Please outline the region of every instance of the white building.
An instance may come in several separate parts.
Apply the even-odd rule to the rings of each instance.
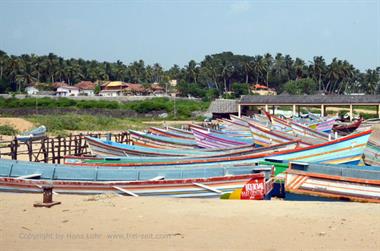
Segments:
[[[100,91],[99,95],[101,96],[110,97],[115,97],[120,96],[122,95],[122,91],[120,88],[119,90],[115,89],[116,90],[104,90]]]
[[[38,94],[39,90],[33,86],[29,86],[25,88],[25,92],[29,95],[34,95]]]
[[[69,96],[78,96],[79,94],[79,88],[72,86],[60,86],[62,87],[58,87],[56,91],[56,96],[64,97]]]
[[[94,91],[95,93],[96,84],[90,81],[82,81],[73,86],[78,87],[80,95],[89,96],[93,96],[95,95]]]

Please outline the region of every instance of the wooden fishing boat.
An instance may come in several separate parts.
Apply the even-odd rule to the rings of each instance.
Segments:
[[[241,146],[227,147],[220,151],[220,149],[165,149],[145,147],[133,145],[129,145],[91,137],[85,137],[87,144],[88,144],[93,155],[100,157],[102,156],[109,157],[113,156],[114,157],[126,156],[130,157],[135,156],[158,157],[197,157],[229,156],[253,153],[279,150],[292,149],[298,144],[298,141],[291,141],[281,144],[273,145],[268,148],[256,148],[253,146]]]
[[[349,135],[338,139],[306,147],[280,151],[271,153],[247,154],[247,155],[224,157],[218,157],[186,159],[173,161],[168,160],[168,161],[149,163],[133,163],[111,164],[102,164],[100,165],[121,166],[144,166],[167,165],[184,165],[195,166],[200,164],[209,165],[216,163],[224,164],[227,163],[251,164],[265,159],[266,158],[274,157],[279,160],[315,162],[333,164],[340,164],[344,163],[351,164],[358,164],[361,159],[372,130],[369,130]]]
[[[315,196],[345,200],[364,202],[375,202],[380,203],[380,167],[370,166],[329,165],[314,164],[296,163],[290,163],[285,175],[285,187],[287,192],[311,196]]]
[[[361,123],[362,123],[363,119],[359,119],[349,124],[338,124],[333,126],[333,131],[337,132],[340,135],[347,135],[353,132],[360,127]]]
[[[17,140],[24,142],[29,140],[38,139],[44,137],[46,134],[47,128],[43,125],[39,127],[26,132],[24,132],[21,134],[16,136]]]
[[[190,124],[189,126],[190,130],[193,128],[200,130],[201,130],[224,136],[232,137],[247,138],[252,138],[252,136],[250,132],[245,130],[246,131],[236,130],[230,130],[225,128],[220,130],[210,129],[212,128],[206,128],[198,125]],[[221,127],[223,127],[222,124]]]
[[[253,179],[262,179],[266,177],[268,183],[273,182],[268,171],[264,173],[260,170],[254,167],[221,168],[209,169],[177,169],[135,170],[115,168],[82,168],[63,165],[54,165],[43,163],[35,163],[16,161],[8,161],[0,160],[0,191],[13,192],[40,192],[43,185],[53,185],[55,193],[76,194],[84,194],[115,193],[133,196],[154,196],[177,197],[218,197],[224,193],[229,193],[237,189],[242,188]]]
[[[230,137],[219,134],[214,133],[204,130],[193,128],[191,128],[192,131],[196,141],[199,147],[206,148],[214,148],[223,149],[227,147],[240,146],[244,147],[245,146],[252,146],[254,143],[252,138]]]
[[[290,127],[293,131],[295,133],[300,136],[310,136],[318,139],[325,140],[329,140],[332,138],[329,134],[317,131],[310,128],[297,123],[292,121],[288,121],[284,120],[272,115],[267,112],[265,112],[269,120],[273,123],[280,124],[280,125]]]
[[[190,156],[172,157],[173,156],[161,157],[158,156],[152,157],[130,156],[126,157],[111,157],[79,156],[65,156],[65,164],[92,163],[90,164],[99,163],[139,163],[151,163],[155,162],[157,163],[165,161],[172,161],[170,162],[185,160],[185,159],[189,160],[205,158],[227,157],[247,155],[247,154],[272,153],[288,149],[294,149],[298,145],[298,141],[292,141],[266,147],[255,148],[253,147],[240,148],[222,151],[218,151],[206,152],[206,154],[201,152],[200,155],[196,156],[188,155]]]
[[[378,142],[373,141],[369,140],[367,146],[364,151],[364,158],[363,158],[366,165],[369,165],[380,166],[380,143]]]
[[[148,131],[152,134],[168,137],[175,138],[183,139],[194,140],[194,136],[193,135],[185,134],[180,133],[167,130],[159,128],[153,127],[149,128]]]
[[[190,130],[181,129],[181,128],[172,127],[168,126],[167,129],[169,131],[175,132],[177,133],[184,134],[190,136],[192,136],[192,134]]]
[[[275,130],[266,128],[257,123],[252,122],[248,122],[254,139],[255,144],[261,146],[267,146],[280,143],[289,141],[296,140],[300,141],[300,147],[303,147],[324,142],[326,141],[323,141],[319,140],[304,136],[305,137],[297,137],[290,134]]]
[[[138,142],[153,144],[157,145],[158,146],[169,146],[173,148],[182,148],[186,149],[197,148],[197,143],[195,140],[187,139],[181,139],[162,136],[155,135],[136,131],[134,130],[129,130],[130,136],[133,141]]]

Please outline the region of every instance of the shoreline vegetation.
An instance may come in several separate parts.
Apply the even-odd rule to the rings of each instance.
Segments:
[[[22,99],[0,97],[0,111],[3,117],[21,117],[31,122],[36,126],[45,125],[48,129],[49,133],[55,135],[67,135],[69,131],[111,131],[132,129],[136,129],[140,130],[149,127],[143,122],[156,121],[160,122],[169,121],[178,121],[182,120],[193,121],[203,121],[207,112],[210,102],[199,100],[178,100],[174,103],[172,99],[160,97],[145,100],[124,102],[116,101],[94,100],[78,100],[67,98],[51,98],[47,97],[39,98],[29,97]],[[376,112],[372,106],[357,106],[353,107],[365,118],[369,118],[374,117]],[[19,133],[13,125],[5,124],[0,127],[0,135],[14,135]],[[329,107],[328,114],[335,115],[339,112],[341,114],[348,112],[347,108],[341,107]],[[311,108],[307,110],[300,109],[304,113],[309,112],[320,113],[319,109]],[[290,107],[280,106],[281,110],[286,111],[290,111]]]
[[[126,64],[120,61],[114,62],[102,62],[95,60],[86,60],[79,58],[66,59],[52,53],[46,55],[24,54],[19,56],[9,55],[0,49],[0,93],[23,92],[27,86],[36,86],[45,91],[54,91],[54,82],[64,82],[69,85],[73,85],[82,81],[91,81],[98,84],[96,90],[99,91],[102,83],[109,81],[120,81],[148,86],[153,83],[157,83],[168,92],[176,92],[179,96],[186,97],[190,96],[209,101],[221,96],[227,98],[238,98],[242,95],[249,94],[258,84],[274,90],[278,93],[286,92],[295,95],[322,93],[343,95],[357,93],[375,94],[380,92],[380,66],[372,69],[360,70],[346,60],[334,57],[329,63],[321,56],[316,56],[310,61],[280,53],[274,54],[266,53],[262,55],[241,55],[228,52],[206,55],[202,61],[198,62],[191,60],[183,67],[176,64],[166,70],[158,63],[147,65],[143,59]],[[176,80],[176,87],[169,85],[172,80]]]
[[[154,98],[147,100],[126,102],[110,101],[80,100],[74,100],[67,98],[60,98],[56,99],[48,98],[32,98],[18,99],[14,98],[6,99],[0,97],[0,110],[3,116],[21,117],[32,122],[35,126],[44,125],[48,128],[48,132],[55,135],[66,135],[68,131],[105,131],[135,129],[144,129],[148,127],[142,122],[146,121],[187,120],[202,121],[205,113],[209,105],[209,102],[190,100],[179,100],[174,102],[168,98]],[[4,135],[15,135],[17,132],[12,125],[5,125],[0,128]]]

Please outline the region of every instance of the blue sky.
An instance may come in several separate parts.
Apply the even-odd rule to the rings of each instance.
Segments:
[[[182,66],[192,59],[200,62],[205,55],[227,51],[239,54],[254,55],[269,52],[273,54],[278,52],[311,61],[313,56],[324,56],[328,62],[334,57],[347,60],[362,70],[380,66],[380,0],[330,0],[310,0],[214,1],[208,0],[188,1],[72,1],[68,0],[54,1],[38,1],[0,0],[0,49],[12,54],[34,53],[40,55],[52,52],[66,58],[70,57],[111,61],[120,60],[127,64],[140,59],[150,64],[158,62],[167,68],[175,64]]]

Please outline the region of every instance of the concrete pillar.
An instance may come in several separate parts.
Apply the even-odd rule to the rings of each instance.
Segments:
[[[350,117],[350,121],[354,120],[353,119],[353,106],[351,103],[350,107],[350,111],[349,115]]]
[[[240,119],[241,115],[241,104],[238,104],[238,116]]]
[[[265,107],[265,111],[268,112],[269,110],[268,104],[266,104]]]
[[[321,104],[321,113],[320,111],[321,117],[323,117],[325,116],[325,108],[324,104]]]
[[[297,105],[293,104],[293,116],[297,115],[296,114],[296,106]]]

